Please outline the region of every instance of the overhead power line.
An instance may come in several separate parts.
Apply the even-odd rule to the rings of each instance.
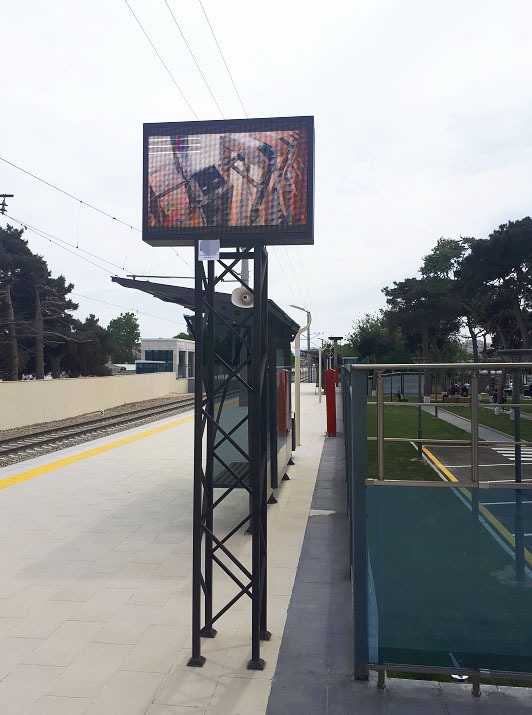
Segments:
[[[224,56],[213,29],[203,5],[201,0],[198,1],[204,14],[218,49],[223,62],[225,66],[232,83],[237,96],[243,111],[245,117],[248,118],[248,116],[237,88],[231,73]]]
[[[225,119],[225,117],[220,106],[209,85],[197,61],[195,56],[190,47],[184,35],[182,30],[177,21],[174,14],[171,9],[168,0],[165,0],[165,3],[180,34],[195,64],[215,104],[219,111],[222,118]]]
[[[177,89],[185,102],[196,119],[199,120],[199,118],[173,76],[171,72],[158,51],[138,18],[129,4],[127,0],[124,1],[152,48]]]
[[[61,244],[65,244],[75,249],[76,247],[61,239],[53,237],[45,232],[30,226],[14,217],[8,215],[7,218],[15,222],[31,231],[41,237],[72,254],[76,255],[75,251],[70,250]],[[82,295],[76,292],[72,292],[73,295],[124,309],[131,309],[124,306],[111,303],[110,302]],[[186,325],[184,323],[141,311],[136,311],[146,316],[182,325]],[[94,266],[99,268],[105,272],[110,276],[114,274],[103,266],[97,264],[83,256],[77,256]],[[76,249],[95,257],[99,260],[121,270],[121,268],[110,262],[100,258],[80,249]]]
[[[112,273],[106,268],[76,253],[76,251],[87,253],[89,255],[122,271],[122,268],[100,257],[78,248],[76,246],[32,226],[12,216],[7,216],[8,219],[14,221],[19,224],[19,225],[72,254],[98,268],[105,271],[109,276]],[[75,250],[71,250],[65,246],[68,246]]]
[[[179,321],[158,316],[124,306],[116,304],[89,296],[86,296],[73,291],[71,295],[85,299],[90,300],[108,305],[126,310],[134,311],[142,315],[164,321],[174,324],[187,326],[185,322]]]
[[[71,198],[107,217],[132,229],[140,232],[140,229],[133,227],[128,223],[97,207],[84,201],[64,190],[37,176],[0,156],[0,160],[25,174]]]
[[[91,204],[84,201],[72,194],[39,177],[25,169],[0,156],[0,160],[36,180],[74,200],[80,203],[80,209],[82,204],[83,205],[123,225],[128,227],[131,231],[135,231],[141,234],[141,229],[134,226]],[[174,247],[172,247],[173,250],[178,257],[192,270],[193,270],[192,266],[180,255]],[[28,225],[21,222],[19,222],[23,225]],[[18,220],[13,218],[12,220]]]

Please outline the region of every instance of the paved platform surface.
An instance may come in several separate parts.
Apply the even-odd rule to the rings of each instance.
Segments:
[[[346,558],[346,525],[341,468],[342,440],[325,439],[325,402],[319,404],[312,385],[302,385],[302,438],[289,477],[277,491],[278,504],[269,506],[269,624],[273,639],[261,646],[267,669],[248,672],[250,604],[243,603],[220,620],[216,639],[204,641],[205,667],[198,669],[185,666],[190,655],[192,483],[192,415],[185,415],[5,468],[0,471],[0,715],[261,715],[267,711],[292,715],[319,713],[384,713],[405,715],[451,713],[532,713],[532,701],[527,690],[483,688],[483,698],[472,701],[468,686],[457,686],[448,697],[447,688],[434,683],[390,681],[386,692],[378,691],[374,683],[354,683],[351,678],[350,590]],[[227,520],[246,508],[244,495],[236,491],[227,507]],[[249,553],[250,537],[239,534],[241,557]],[[309,698],[318,683],[326,683],[325,697]],[[284,649],[296,646],[295,661]]]
[[[319,404],[312,385],[302,388],[302,443],[289,470],[290,477],[277,491],[278,504],[269,506],[269,627],[273,638],[261,646],[267,669],[259,672],[245,669],[251,654],[250,631],[251,601],[240,603],[217,622],[218,637],[202,641],[207,660],[203,668],[187,668],[191,637],[191,554],[193,447],[193,418],[188,414],[0,469],[0,715],[247,715],[265,712],[310,507],[325,432],[325,403]],[[235,515],[247,512],[247,496],[238,489],[216,517],[234,525]],[[248,558],[252,539],[243,533],[237,535],[237,556]]]

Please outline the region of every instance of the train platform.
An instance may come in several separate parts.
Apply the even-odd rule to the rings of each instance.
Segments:
[[[514,715],[532,711],[530,690],[483,685],[481,699],[472,699],[469,685],[389,680],[386,691],[378,691],[373,678],[364,684],[352,680],[349,564],[342,438],[325,438],[325,400],[320,404],[313,385],[301,385],[301,440],[286,480],[276,492],[278,503],[268,506],[269,556],[268,627],[273,637],[260,648],[267,665],[262,672],[245,669],[250,655],[250,602],[230,610],[217,624],[218,636],[203,641],[203,653],[207,659],[203,668],[190,668],[191,615],[193,416],[189,413],[0,469],[0,714],[7,715],[310,715],[342,713],[404,715],[451,713],[506,713]],[[242,509],[243,494],[235,491],[227,511]],[[250,537],[241,534],[241,554],[249,551]]]
[[[312,499],[325,433],[325,402],[319,403],[312,384],[302,386],[302,443],[294,455],[295,462],[276,494],[279,503],[269,505],[269,624],[273,637],[260,648],[267,665],[264,671],[249,671],[251,601],[234,607],[218,621],[218,637],[202,641],[206,662],[202,669],[187,667],[191,640],[191,599],[193,472],[193,414],[187,413],[0,469],[0,712],[4,715],[135,715],[254,714],[265,713]],[[247,497],[239,490],[230,496],[228,523],[235,523],[229,512],[247,508]],[[241,533],[241,554],[248,553],[252,539]]]

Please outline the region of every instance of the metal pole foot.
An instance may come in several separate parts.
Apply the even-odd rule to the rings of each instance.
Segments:
[[[385,689],[386,687],[386,671],[384,670],[379,670],[378,672],[377,687],[379,689]]]
[[[187,665],[187,666],[192,667],[202,667],[207,659],[203,656],[198,656],[200,657],[192,657],[188,660]]]
[[[291,457],[288,462],[288,466],[289,464],[290,466],[295,464],[295,463],[292,457]]]
[[[288,474],[284,474],[283,478],[282,476],[282,481],[286,481],[290,480],[290,476],[289,478]]]
[[[480,683],[480,678],[472,678],[472,695],[475,697],[479,697],[481,696]]]
[[[266,663],[262,658],[258,658],[257,660],[252,660],[254,659],[249,660],[247,667],[248,670],[264,670]]]
[[[214,638],[217,634],[217,630],[211,627],[205,627],[200,630],[200,636],[206,638]]]
[[[272,633],[267,630],[261,630],[260,633],[260,640],[265,641],[269,641],[271,638]]]
[[[277,504],[278,502],[274,495],[272,493],[268,499],[267,503],[270,504]]]

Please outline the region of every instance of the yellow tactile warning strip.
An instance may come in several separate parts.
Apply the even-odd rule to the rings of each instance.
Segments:
[[[179,419],[112,442],[72,455],[8,477],[0,480],[0,489],[4,489],[19,483],[33,479],[41,475],[70,465],[97,455],[159,433],[193,420],[195,416],[191,415],[184,418]]]
[[[479,510],[482,515],[510,546],[515,550],[515,538],[497,518],[483,505],[479,503]],[[451,481],[456,483],[459,481],[456,476],[451,473],[424,445],[421,450],[427,457],[438,469],[443,475]],[[532,567],[532,555],[529,550],[525,548],[525,559],[528,565]],[[460,492],[469,500],[471,500],[471,495],[468,489],[460,489]]]

